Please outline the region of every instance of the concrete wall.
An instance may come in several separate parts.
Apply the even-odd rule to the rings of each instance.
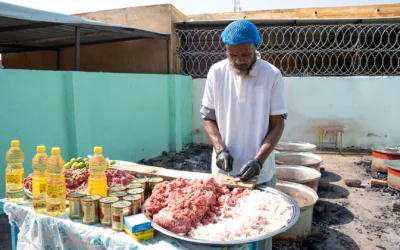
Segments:
[[[5,165],[5,154],[9,148],[11,140],[18,139],[25,154],[24,166],[26,175],[31,172],[31,161],[37,145],[42,144],[47,145],[49,154],[51,147],[60,146],[64,159],[92,154],[94,145],[103,146],[105,156],[110,158],[137,162],[144,158],[156,157],[164,151],[171,152],[181,151],[184,146],[192,141],[192,97],[191,93],[192,81],[190,77],[173,75],[120,74],[108,73],[90,73],[82,72],[11,70],[0,70],[0,161],[4,169]],[[0,185],[0,197],[4,197],[4,185]],[[0,175],[0,183],[4,183],[4,170]]]
[[[281,141],[298,140],[317,144],[317,126],[324,124],[339,124],[344,125],[343,146],[347,147],[352,146],[368,148],[375,144],[383,144],[387,145],[400,144],[399,124],[400,118],[398,93],[400,93],[400,77],[353,77],[339,78],[333,77],[329,78],[307,77],[301,78],[292,77],[284,79],[285,85],[285,94],[289,109],[289,115],[283,136]],[[199,115],[199,110],[204,89],[205,79],[195,79],[193,83],[193,102],[194,111],[193,122],[194,142],[209,142],[203,128],[202,121]]]
[[[82,46],[81,51],[81,71],[107,72],[134,73],[167,73],[167,46],[165,40],[155,39],[145,39],[141,40],[86,46]],[[174,33],[174,21],[182,18],[184,15],[173,6],[169,4],[161,5],[127,8],[76,14],[76,16],[97,21],[115,24],[120,24],[158,32],[170,34]],[[3,55],[3,61],[5,68],[23,69],[56,70],[57,66],[56,52],[48,51],[42,51],[38,52],[29,52]],[[61,70],[74,70],[74,48],[66,48],[61,51]],[[177,72],[178,67],[176,67],[175,58],[177,43],[175,36],[172,35],[170,45],[170,69],[172,73]]]

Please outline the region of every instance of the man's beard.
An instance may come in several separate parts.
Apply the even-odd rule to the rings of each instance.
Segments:
[[[236,68],[234,64],[231,59],[227,58],[229,59],[229,62],[231,66],[232,67],[236,70],[235,73],[242,76],[248,76],[251,70],[254,66],[257,60],[257,58],[255,54],[251,63],[247,69],[240,69]]]

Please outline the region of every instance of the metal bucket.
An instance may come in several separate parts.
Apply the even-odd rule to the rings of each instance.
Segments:
[[[307,167],[315,169],[319,171],[320,171],[320,165],[322,161],[321,157],[313,153],[306,153],[288,152],[285,152],[281,153],[275,154],[275,163],[278,165],[298,165]]]
[[[308,167],[293,165],[278,165],[276,168],[276,176],[277,180],[279,180],[297,183],[302,184],[311,188],[316,192],[318,191],[318,182],[321,177],[321,173],[318,171],[314,169]]]
[[[400,190],[400,160],[389,160],[384,162],[388,169],[388,173],[387,178],[388,186],[394,189],[399,190]]]
[[[273,243],[288,243],[299,242],[305,239],[310,235],[312,227],[313,210],[314,206],[319,198],[316,192],[312,189],[304,185],[290,182],[282,181],[277,181],[276,189],[288,195],[297,202],[300,208],[300,216],[297,222],[291,228],[286,231],[279,234],[273,237]]]
[[[398,147],[397,147],[375,146],[373,147],[372,148],[372,159],[371,166],[374,170],[379,172],[386,173],[388,172],[388,168],[386,164],[385,165],[385,161],[390,160],[400,160],[400,151]]]
[[[275,149],[281,152],[314,152],[316,148],[316,145],[304,142],[298,141],[296,142],[280,142],[276,145]]]

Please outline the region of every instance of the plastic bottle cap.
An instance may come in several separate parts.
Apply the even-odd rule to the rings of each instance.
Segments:
[[[20,144],[19,140],[12,140],[11,142],[11,146],[15,147],[19,147],[20,145]]]
[[[94,153],[102,153],[102,147],[94,147]]]
[[[59,149],[61,148],[56,147],[52,148],[52,149],[51,153],[54,154],[60,154],[61,150]]]
[[[37,146],[37,152],[38,152],[42,153],[46,151],[46,146],[40,145],[41,146]]]

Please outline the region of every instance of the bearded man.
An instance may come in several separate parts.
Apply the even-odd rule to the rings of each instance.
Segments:
[[[207,78],[200,111],[203,119],[206,133],[213,146],[212,173],[229,173],[246,181],[256,176],[258,177],[258,184],[263,184],[275,188],[276,183],[274,158],[273,151],[284,130],[284,121],[287,116],[287,111],[284,96],[284,86],[281,71],[266,61],[262,60],[256,48],[261,42],[261,38],[257,28],[252,22],[245,20],[239,20],[231,23],[226,27],[221,36],[226,48],[227,58],[215,64],[210,68]]]

